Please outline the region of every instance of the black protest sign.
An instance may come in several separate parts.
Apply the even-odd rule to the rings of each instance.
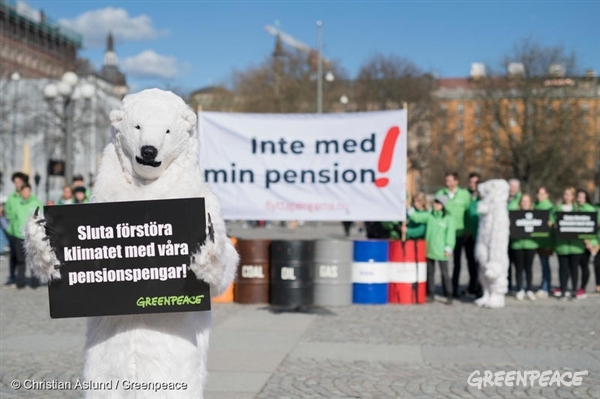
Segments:
[[[46,228],[51,243],[61,264],[61,279],[49,283],[50,316],[55,318],[175,312],[210,310],[209,285],[197,279],[193,272],[188,269],[191,257],[205,238],[205,207],[203,198],[86,204],[50,206],[45,208]]]
[[[549,216],[549,210],[518,210],[518,211],[509,211],[510,221],[510,238],[513,239],[524,238],[547,237],[550,235]]]
[[[596,212],[556,212],[556,238],[563,239],[583,239],[594,238],[598,229]]]

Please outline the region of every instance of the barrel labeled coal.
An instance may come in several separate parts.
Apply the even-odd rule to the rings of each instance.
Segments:
[[[352,274],[353,252],[353,242],[348,240],[328,239],[324,239],[315,241],[314,270],[314,304],[322,306],[343,306],[352,304]]]
[[[240,239],[237,243],[237,248],[240,256],[240,260],[234,287],[234,298],[235,302],[248,304],[261,303],[269,303],[270,268],[269,265],[269,254],[270,240],[252,239]]]
[[[389,267],[388,263],[389,245],[387,240],[360,240],[354,242],[354,261],[352,267],[353,297],[353,302],[357,304],[384,304],[388,302]]]
[[[278,240],[271,242],[270,255],[270,277],[271,281],[270,290],[270,303],[275,306],[290,308],[297,308],[312,305],[314,292],[313,285],[313,263],[315,242],[308,240]]]

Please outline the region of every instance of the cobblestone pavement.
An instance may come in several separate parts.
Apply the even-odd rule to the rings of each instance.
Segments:
[[[243,396],[208,392],[205,398],[254,398],[264,399],[327,398],[573,398],[600,398],[600,296],[592,294],[585,300],[562,302],[551,299],[518,302],[512,297],[507,298],[507,307],[499,310],[479,309],[466,300],[447,307],[442,302],[416,306],[393,305],[333,307],[311,315],[308,325],[287,355],[274,369],[260,390]],[[83,366],[82,352],[85,330],[85,319],[50,319],[46,288],[17,290],[3,287],[0,291],[0,398],[80,398],[82,391],[14,390],[10,385],[13,380],[77,381]],[[476,388],[467,384],[468,377],[476,370],[483,374],[485,370],[500,371],[553,370],[561,373],[588,370],[581,386],[509,386]],[[263,307],[234,304],[213,304],[215,335],[219,333],[219,327],[241,316],[263,318],[268,311]],[[328,230],[319,225],[300,229],[303,238],[325,234],[341,234],[341,226]],[[7,259],[0,256],[0,278],[7,276]],[[272,236],[295,237],[293,232],[273,230]],[[239,226],[240,235],[253,236],[252,230],[243,232]]]

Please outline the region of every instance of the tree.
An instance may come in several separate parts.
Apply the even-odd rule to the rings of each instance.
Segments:
[[[566,186],[580,186],[592,179],[594,138],[587,112],[589,108],[588,98],[593,98],[594,81],[584,78],[578,78],[575,56],[566,52],[561,46],[545,47],[531,40],[527,39],[516,44],[512,52],[503,58],[504,72],[492,72],[491,76],[481,79],[475,83],[475,98],[480,101],[482,108],[481,143],[473,145],[485,147],[488,161],[492,164],[492,174],[499,177],[520,179],[524,190],[531,192],[541,185],[545,185],[556,194]]]
[[[403,108],[405,102],[408,107],[408,148],[409,170],[415,170],[421,175],[429,166],[431,144],[430,140],[433,79],[431,75],[427,74],[423,71],[410,60],[394,55],[387,56],[380,54],[376,54],[365,62],[360,69],[355,89],[355,99],[358,111],[367,111],[397,109]]]
[[[233,71],[233,91],[240,99],[236,105],[236,110],[242,112],[307,113],[316,112],[316,75],[303,52],[296,51],[284,51],[276,57],[269,57],[260,65],[245,71]],[[334,82],[325,82],[323,93],[323,112],[330,112],[339,106],[339,99],[344,91],[343,84],[345,73],[337,64],[331,63],[331,71],[335,77]]]

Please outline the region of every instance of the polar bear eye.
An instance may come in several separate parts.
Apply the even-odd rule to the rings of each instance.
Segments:
[[[166,132],[168,135],[170,133],[170,129],[167,129]]]
[[[136,125],[135,128],[139,130],[141,130],[141,129],[140,125]]]

